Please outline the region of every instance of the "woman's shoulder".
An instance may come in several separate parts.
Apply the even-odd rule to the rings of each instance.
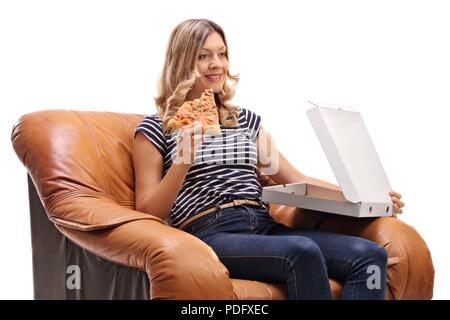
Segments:
[[[162,120],[158,114],[152,114],[148,115],[145,115],[141,123],[144,122],[154,122],[162,124]]]
[[[150,126],[156,129],[162,129],[162,121],[158,114],[152,114],[150,115],[148,115],[144,116],[144,117],[138,125],[136,129],[143,128]]]
[[[241,122],[245,122],[249,124],[250,123],[259,122],[261,119],[260,115],[253,111],[252,109],[248,108],[244,108],[240,107],[239,120]]]
[[[163,134],[162,121],[158,114],[152,114],[150,115],[146,115],[141,121],[138,125],[135,130],[137,132],[148,133],[150,132],[159,136],[161,137],[165,136]]]
[[[253,108],[249,108],[239,107],[240,111],[239,112],[240,117],[243,117],[260,116],[256,113],[258,112],[253,111]]]
[[[261,124],[261,117],[256,113],[249,108],[243,108],[241,107],[239,119],[239,123],[241,128],[244,128],[250,132],[250,135],[253,141],[257,137]]]
[[[135,136],[139,132],[143,134],[149,140],[154,144],[155,144],[160,153],[164,157],[166,153],[166,138],[163,133],[162,126],[162,121],[158,115],[152,114],[154,115],[149,115],[145,116],[135,129]]]

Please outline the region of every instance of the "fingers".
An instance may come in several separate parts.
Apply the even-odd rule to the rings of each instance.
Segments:
[[[391,196],[391,200],[393,204],[394,215],[395,214],[400,214],[404,211],[402,209],[405,205],[405,203],[401,201],[400,200],[402,196],[398,193],[394,191],[392,191],[388,194]]]
[[[193,127],[194,135],[200,135],[202,134],[203,126],[200,121],[195,121],[194,124],[194,129]]]
[[[399,207],[402,208],[406,205],[401,201],[397,200],[396,202]]]
[[[195,122],[194,124],[183,126],[179,131],[176,139],[177,147],[177,157],[182,159],[183,163],[189,164],[193,164],[195,161],[198,147],[203,143],[204,137],[202,133],[203,127],[200,122]]]
[[[405,205],[406,204],[398,199],[400,198],[395,197],[391,197],[391,201],[395,204],[396,204],[400,207],[398,208],[403,208]]]
[[[201,122],[195,121],[194,124],[183,126],[180,130],[180,134],[184,134],[192,136],[198,135],[202,135],[203,133],[203,126]]]
[[[393,207],[394,211],[394,213],[399,214],[401,214],[403,211],[398,205],[394,203]]]
[[[203,141],[203,137],[202,135],[198,135],[190,134],[189,132],[185,132],[180,134],[179,134],[176,140],[177,145],[181,148],[196,147],[198,147]]]
[[[399,199],[401,199],[402,196],[398,193],[394,191],[392,191],[388,194],[392,197],[395,197]]]
[[[400,203],[404,204],[403,203],[400,199],[400,198],[393,196],[391,196],[391,200],[394,202],[396,202],[400,204]]]

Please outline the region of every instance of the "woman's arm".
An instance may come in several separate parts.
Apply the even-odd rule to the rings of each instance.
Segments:
[[[167,219],[188,171],[191,166],[184,164],[173,164],[164,177],[162,179],[163,165],[163,157],[152,143],[149,143],[148,139],[141,133],[137,133],[134,143],[133,150],[133,160],[135,176],[135,190],[136,210],[156,216],[163,220]]]
[[[273,140],[267,131],[261,126],[257,140],[258,160],[258,165],[261,169],[263,175],[265,171],[269,177],[279,184],[299,183],[302,182],[334,190],[341,191],[340,187],[331,183],[318,179],[304,175],[289,162],[277,148]]]

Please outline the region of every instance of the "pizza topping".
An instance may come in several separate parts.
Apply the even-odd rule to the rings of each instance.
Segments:
[[[214,134],[220,135],[220,129],[219,118],[214,96],[213,89],[206,89],[202,94],[200,98],[192,101],[185,101],[182,106],[178,108],[176,113],[169,123],[170,130],[176,130],[186,125],[190,125],[199,120],[202,124],[207,125],[206,129]]]

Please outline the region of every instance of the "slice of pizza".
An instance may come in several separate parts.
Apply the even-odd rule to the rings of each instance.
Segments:
[[[199,99],[184,102],[182,106],[179,107],[174,117],[169,121],[168,125],[171,132],[188,125],[193,125],[197,121],[201,123],[203,128],[203,133],[207,135],[221,135],[221,131],[220,126],[218,113],[215,102],[213,89],[206,89]]]

